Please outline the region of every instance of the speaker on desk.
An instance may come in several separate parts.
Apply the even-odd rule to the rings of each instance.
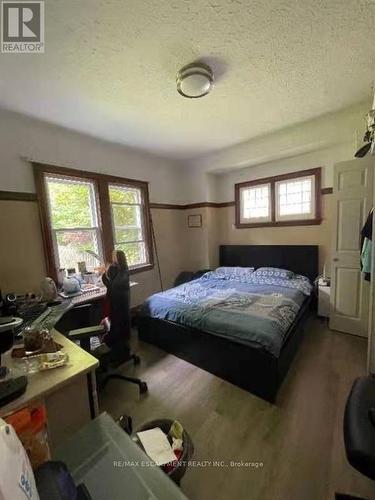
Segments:
[[[12,293],[7,293],[9,294],[6,294],[2,301],[2,313],[3,315],[12,316],[16,315],[17,311],[17,298],[16,294]]]

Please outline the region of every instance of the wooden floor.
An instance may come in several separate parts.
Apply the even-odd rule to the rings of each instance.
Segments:
[[[101,408],[116,417],[123,413],[132,415],[135,427],[151,419],[160,418],[178,419],[189,432],[195,444],[194,460],[199,461],[225,461],[226,467],[194,467],[189,469],[181,483],[182,490],[190,500],[226,500],[230,498],[241,500],[316,500],[334,499],[334,491],[349,492],[375,499],[375,484],[352,469],[346,461],[342,438],[342,420],[345,400],[354,378],[365,373],[367,344],[364,339],[330,331],[318,319],[311,319],[307,327],[306,336],[280,392],[277,405],[272,405],[186,362],[146,344],[139,343],[138,351],[142,358],[142,365],[136,368],[129,366],[124,369],[124,373],[140,375],[149,385],[149,395],[140,397],[136,387],[120,381],[111,381],[101,395]],[[263,463],[263,467],[231,466],[230,461]]]

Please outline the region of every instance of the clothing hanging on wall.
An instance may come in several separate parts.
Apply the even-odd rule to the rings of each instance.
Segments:
[[[372,252],[373,244],[372,240],[373,226],[373,209],[371,209],[370,213],[369,213],[365,224],[361,232],[361,269],[364,274],[365,280],[370,281],[371,279],[371,272]]]

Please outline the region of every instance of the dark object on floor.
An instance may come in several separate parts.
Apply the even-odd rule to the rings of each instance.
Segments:
[[[117,251],[115,255],[120,255],[124,262],[122,265],[118,264],[112,264],[105,275],[103,275],[103,281],[107,287],[107,295],[109,303],[110,315],[110,326],[108,332],[103,324],[97,326],[79,329],[70,331],[68,337],[72,340],[79,340],[81,347],[96,357],[100,362],[100,366],[97,373],[98,383],[99,387],[103,387],[110,379],[117,379],[129,382],[138,385],[140,394],[146,393],[148,389],[146,383],[138,378],[123,375],[117,371],[118,366],[126,362],[132,360],[135,366],[140,363],[140,358],[136,355],[131,353],[129,345],[131,326],[130,301],[129,271],[126,263],[126,259],[123,252]],[[99,337],[101,344],[95,348],[91,347],[91,337]]]
[[[123,430],[129,435],[131,435],[133,431],[132,418],[131,416],[123,415],[118,419],[118,423]]]
[[[36,485],[40,500],[91,500],[91,497],[87,489],[83,484],[76,487],[72,478],[67,468],[64,463],[57,461],[49,461],[40,466],[35,472],[35,477]]]
[[[290,327],[278,358],[266,351],[241,344],[230,339],[221,337],[169,321],[144,316],[139,318],[139,336],[141,340],[148,342],[232,383],[274,404],[279,389],[285,377],[303,338],[305,321],[310,313],[311,298],[307,298]],[[283,268],[306,276],[313,282],[318,275],[318,246],[303,245],[299,246],[270,246],[226,245],[220,247],[220,266],[264,267],[268,266]]]
[[[194,271],[196,272],[188,271],[184,271],[179,274],[176,279],[173,286],[175,287],[188,282],[192,281],[192,280],[200,278],[205,273],[210,271],[210,269],[203,269],[205,270]]]
[[[375,378],[371,377],[360,377],[355,380],[347,400],[344,417],[344,422],[343,429],[346,454],[348,461],[352,467],[370,479],[375,480],[375,421],[372,419],[375,411]],[[340,494],[336,494],[336,500],[354,499],[365,500],[356,497]]]
[[[176,467],[168,472],[167,475],[178,485],[185,474],[188,467],[188,462],[192,457],[194,453],[194,447],[193,442],[191,438],[184,428],[183,435],[183,451],[181,456],[178,462],[176,461]],[[169,419],[159,419],[148,422],[140,427],[136,432],[141,432],[158,427],[167,435],[174,421]]]

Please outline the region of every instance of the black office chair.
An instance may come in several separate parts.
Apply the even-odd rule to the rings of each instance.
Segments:
[[[74,341],[79,341],[82,348],[89,352],[100,360],[100,366],[97,372],[97,379],[99,388],[103,387],[110,379],[117,379],[129,382],[138,385],[141,394],[146,393],[148,389],[146,382],[136,378],[120,374],[116,369],[125,362],[132,360],[135,366],[140,363],[140,358],[136,355],[131,353],[129,344],[131,327],[129,273],[127,268],[116,271],[116,275],[113,280],[103,279],[107,287],[107,297],[109,301],[110,313],[109,330],[103,324],[92,327],[77,329],[69,332],[68,337]],[[92,339],[105,335],[105,341],[101,343]],[[95,343],[100,345],[95,346]]]
[[[371,377],[360,377],[355,380],[347,400],[344,418],[344,439],[347,458],[351,466],[370,479],[375,480],[375,378]],[[365,500],[365,499],[350,495],[344,494],[336,493],[336,500]]]

